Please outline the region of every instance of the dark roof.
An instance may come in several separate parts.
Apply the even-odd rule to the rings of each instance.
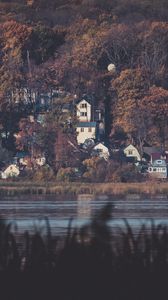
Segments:
[[[83,95],[83,96],[76,100],[76,104],[80,103],[82,100],[86,100],[89,104],[92,104],[93,100],[91,96],[85,95]]]
[[[144,147],[153,147],[146,141],[144,141],[143,146]]]
[[[29,154],[28,152],[17,152],[15,155],[16,158],[23,158],[30,155]]]
[[[77,125],[77,127],[96,127],[96,122],[79,122]]]
[[[156,160],[161,158],[161,153],[157,152],[156,153],[152,153],[151,156],[152,156],[152,160]]]
[[[74,107],[73,103],[66,103],[64,104],[63,104],[62,108],[63,110],[67,110],[71,111],[75,108]]]
[[[162,151],[160,148],[156,147],[143,147],[143,152],[149,155],[153,154],[154,153],[160,153],[161,155]]]

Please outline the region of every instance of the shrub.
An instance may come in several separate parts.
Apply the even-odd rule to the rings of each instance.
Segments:
[[[143,181],[145,178],[139,171],[135,165],[131,164],[122,164],[122,165],[117,162],[113,162],[113,161],[108,164],[106,178],[106,182],[136,182]]]
[[[64,181],[68,182],[72,181],[75,175],[75,171],[74,168],[69,167],[67,168],[60,168],[57,173],[56,179],[59,181]]]
[[[143,177],[144,178],[143,176],[139,171],[135,165],[134,165],[126,164],[128,165],[123,165],[121,169],[121,182],[137,182],[142,181]],[[120,173],[120,170],[119,171]]]
[[[43,166],[37,169],[33,175],[33,179],[36,181],[49,181],[54,179],[55,177],[54,178],[54,173],[52,169],[47,165],[46,165],[44,166]]]
[[[102,158],[96,157],[92,157],[94,158],[86,159],[83,163],[86,168],[86,172],[83,175],[83,179],[87,180],[85,181],[100,182],[104,182],[104,181],[106,177],[106,170],[107,162]]]
[[[121,165],[116,161],[110,161],[108,164],[106,172],[106,177],[105,181],[108,182],[121,182],[121,178],[120,174],[121,175],[119,171],[121,167]]]

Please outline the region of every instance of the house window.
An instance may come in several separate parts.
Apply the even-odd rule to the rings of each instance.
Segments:
[[[80,105],[80,108],[87,108],[87,104],[85,103],[84,103]]]
[[[152,168],[150,166],[149,171],[150,172],[152,172]]]
[[[87,116],[87,112],[80,112],[80,116]]]
[[[92,132],[92,128],[90,126],[88,129],[88,132]]]
[[[84,128],[81,128],[81,132],[84,132]]]
[[[128,150],[128,155],[133,155],[133,150]]]
[[[153,168],[153,172],[156,172],[157,170],[157,168]]]

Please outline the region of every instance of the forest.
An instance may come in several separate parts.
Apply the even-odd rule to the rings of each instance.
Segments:
[[[26,87],[42,92],[61,88],[72,96],[76,95],[79,97],[84,94],[93,95],[98,106],[105,108],[105,116],[106,138],[109,144],[128,139],[140,148],[144,142],[164,148],[168,147],[168,4],[166,0],[103,0],[47,0],[20,0],[10,1],[0,0],[0,7],[0,131],[6,133],[4,145],[10,152],[17,148],[14,135],[20,128],[20,121],[30,112],[16,108],[14,93],[20,89]],[[54,118],[50,118],[50,124],[45,131],[54,138],[53,128],[58,126],[59,121],[57,117],[57,125],[52,124]],[[106,69],[111,62],[117,68],[115,73],[110,72]],[[59,108],[55,108],[58,116]]]

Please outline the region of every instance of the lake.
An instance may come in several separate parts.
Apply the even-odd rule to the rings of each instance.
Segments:
[[[115,200],[113,197],[102,195],[96,197],[86,194],[82,194],[75,197],[66,195],[64,198],[61,196],[38,196],[6,197],[0,199],[0,216],[9,222],[13,222],[12,229],[15,232],[17,224],[17,231],[21,234],[28,230],[30,232],[34,232],[35,228],[39,228],[44,234],[46,229],[46,223],[45,218],[48,218],[51,227],[52,233],[61,236],[67,233],[67,228],[70,218],[73,218],[72,226],[76,227],[80,227],[85,224],[87,224],[93,215],[94,215],[109,202],[113,203],[112,217],[108,224],[115,231],[119,227],[123,227],[124,223],[123,219],[126,218],[136,233],[142,224],[151,225],[151,219],[155,219],[155,224],[163,223],[168,225],[168,196],[158,196],[153,199],[142,199],[137,195],[130,195],[123,199],[119,198]]]

